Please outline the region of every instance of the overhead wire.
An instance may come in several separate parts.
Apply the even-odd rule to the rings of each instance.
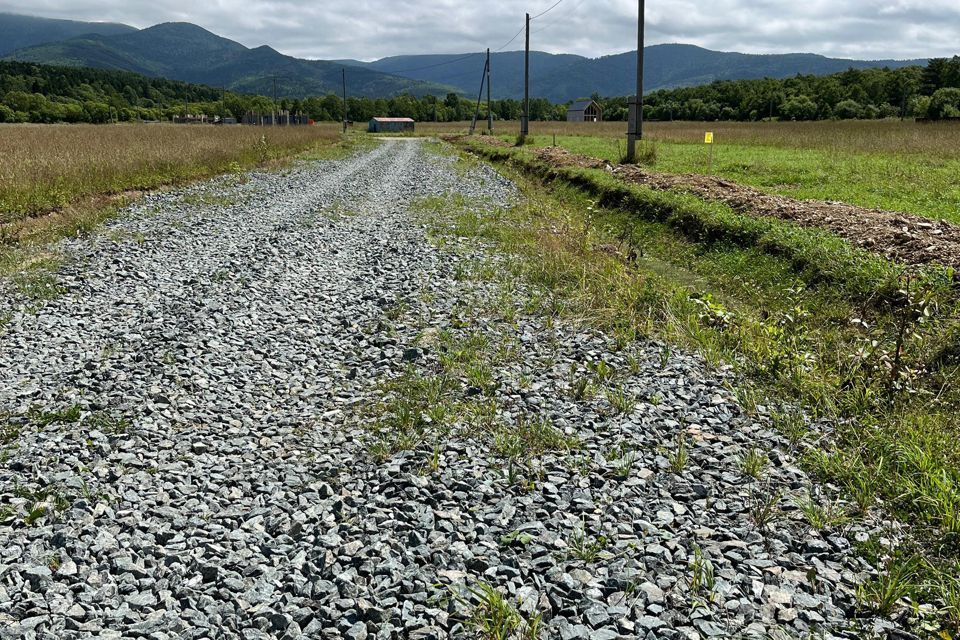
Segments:
[[[381,69],[382,72],[396,75],[426,70],[456,63],[480,55],[484,55],[484,52],[474,52],[449,60],[421,66],[402,69]],[[524,32],[526,25],[523,25],[509,40],[499,47],[491,51],[495,52],[500,52],[512,43]],[[531,21],[541,17],[549,13],[565,0],[557,0],[545,10],[532,17]],[[473,72],[457,74],[454,76],[448,76],[445,80],[455,79]],[[538,33],[553,25],[556,21],[549,23],[542,28],[532,33]],[[577,8],[587,0],[581,0],[573,9]]]
[[[480,52],[474,52],[454,59],[436,63],[407,69],[391,70],[384,69],[383,72],[392,74],[407,73],[434,68],[454,63],[479,55],[484,55]]]
[[[539,18],[545,15],[551,11],[565,0],[558,0],[547,9],[540,13],[530,18],[531,21]]]
[[[499,52],[514,41],[515,41],[518,36],[525,30],[526,26],[520,28],[516,34],[509,40],[507,42],[496,49],[494,49],[495,52]]]
[[[559,16],[549,21],[540,28],[531,32],[531,36],[542,32],[550,28],[563,20],[565,16]],[[581,0],[577,3],[564,15],[568,16],[576,12],[576,10],[586,2],[586,0]]]

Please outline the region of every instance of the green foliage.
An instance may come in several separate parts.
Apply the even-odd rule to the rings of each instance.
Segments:
[[[740,461],[740,468],[745,474],[755,479],[760,479],[765,469],[769,465],[769,460],[767,454],[761,450],[756,448],[750,448],[744,455]]]
[[[540,637],[540,615],[535,615],[526,621],[516,609],[499,590],[487,583],[481,582],[475,587],[468,589],[470,600],[458,597],[462,604],[470,605],[470,612],[464,623],[467,628],[472,629],[481,640],[535,640]]]
[[[954,118],[960,118],[960,88],[951,87],[947,88],[938,89],[931,97],[927,113],[928,117],[933,119]]]
[[[939,118],[948,116],[957,105],[954,94],[941,94],[941,99],[934,104],[920,98],[934,96],[943,89],[960,88],[960,55],[949,59],[932,59],[926,67],[912,66],[897,68],[850,69],[829,75],[795,75],[783,79],[721,80],[705,85],[652,91],[645,97],[644,116],[652,120],[728,120],[751,121],[769,118],[786,120],[865,119],[906,116]],[[626,97],[599,99],[607,120],[626,119]]]

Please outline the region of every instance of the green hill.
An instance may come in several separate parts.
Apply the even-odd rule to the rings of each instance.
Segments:
[[[302,60],[282,54],[266,45],[252,49],[188,23],[165,23],[141,30],[112,36],[92,35],[20,49],[9,55],[7,59],[32,63],[120,70],[215,86],[224,86],[230,90],[271,95],[275,77],[279,96],[299,97],[340,91],[342,66],[331,62]],[[414,95],[441,94],[451,91],[450,87],[387,74],[368,68],[351,68],[348,82],[350,94],[376,97],[410,93]]]
[[[136,32],[135,28],[127,25],[112,23],[87,22],[41,18],[31,16],[0,12],[0,56],[4,56],[18,49],[94,34],[110,36]]]
[[[350,66],[349,93],[369,97],[388,97],[408,93],[415,95],[443,95],[451,91],[470,96],[477,91],[484,62],[484,54],[412,55],[390,57],[368,63],[353,60],[333,61],[305,60],[287,56],[266,45],[252,49],[189,23],[164,23],[140,31],[121,25],[97,25],[93,23],[69,23],[71,30],[85,32],[80,36],[50,41],[64,25],[41,28],[50,21],[0,13],[0,33],[12,33],[26,19],[29,32],[47,42],[11,51],[6,58],[37,63],[122,70],[227,88],[237,91],[272,95],[275,81],[279,96],[302,97],[340,91],[342,66]],[[645,90],[704,85],[718,80],[779,79],[802,75],[826,75],[851,69],[892,68],[926,64],[926,60],[882,60],[870,61],[829,58],[809,53],[765,55],[713,51],[690,45],[668,44],[646,47]],[[562,103],[589,95],[623,96],[635,92],[635,51],[596,58],[533,51],[531,55],[531,95]],[[524,69],[523,52],[515,51],[492,54],[492,89],[495,97],[517,99],[523,97]]]
[[[885,60],[869,61],[837,59],[811,54],[762,55],[712,51],[691,45],[665,44],[645,47],[645,89],[650,91],[658,89],[700,85],[719,80],[783,78],[799,75],[821,75],[839,72],[851,68],[859,69],[889,67],[893,68],[925,64],[926,60]],[[563,102],[590,95],[628,95],[634,92],[636,68],[636,51],[592,59],[574,55],[531,52],[531,95],[557,102]],[[371,63],[346,61],[356,65],[424,81],[451,85],[466,93],[476,92],[483,66],[483,53],[452,55],[416,55],[385,58]],[[523,93],[523,52],[492,53],[491,66],[493,73],[492,88],[497,97],[519,99]]]

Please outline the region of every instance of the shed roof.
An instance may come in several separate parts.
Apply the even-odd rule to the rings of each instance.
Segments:
[[[373,117],[372,120],[379,122],[407,122],[411,123],[415,121],[410,118],[385,117]]]
[[[579,100],[571,104],[567,111],[585,111],[591,104],[595,104],[594,100]]]

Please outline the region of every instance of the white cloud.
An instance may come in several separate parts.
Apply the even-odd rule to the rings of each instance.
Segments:
[[[251,47],[267,44],[287,54],[312,58],[355,58],[368,60],[391,55],[423,53],[456,53],[499,47],[522,26],[524,10],[536,15],[556,0],[529,0],[527,7],[508,0],[465,2],[461,0],[356,0],[344,3],[307,3],[288,0],[273,0],[245,5],[223,0],[186,4],[169,0],[134,3],[124,0],[34,0],[29,4],[0,0],[0,10],[48,17],[120,22],[142,27],[169,21],[189,21]],[[876,59],[960,55],[960,3],[956,0],[757,0],[653,0],[647,3],[647,43],[684,42],[721,50],[755,53],[812,52],[832,56]],[[533,23],[532,47],[543,51],[598,56],[630,50],[636,47],[636,0],[564,0],[553,10]],[[521,36],[508,49],[523,48]]]

